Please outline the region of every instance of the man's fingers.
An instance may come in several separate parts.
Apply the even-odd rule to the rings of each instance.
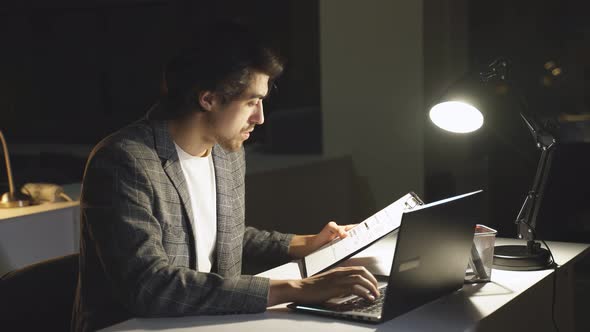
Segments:
[[[369,280],[361,275],[352,275],[351,277],[352,281],[354,284],[354,286],[360,286],[364,288],[366,293],[366,291],[369,291],[375,297],[379,296],[379,291],[377,287],[378,286],[374,284]]]
[[[343,281],[348,284],[359,285],[370,291],[374,296],[379,296],[378,283],[375,277],[364,267],[355,266],[353,267],[341,267],[334,270],[334,277]]]
[[[347,231],[357,226],[357,224],[348,224],[350,225],[341,226],[344,227],[344,230]]]
[[[335,221],[331,221],[325,226],[327,227],[331,230],[337,230],[338,226],[336,222]]]
[[[370,281],[376,287],[378,286],[378,282],[377,280],[372,273],[369,272],[366,268],[362,267],[362,275]]]
[[[351,294],[361,297],[367,300],[368,301],[374,301],[378,295],[376,296],[372,294],[372,292],[363,287],[356,284],[352,286],[350,290]]]
[[[347,273],[350,274],[359,274],[361,275],[368,280],[377,287],[378,283],[377,279],[364,267],[362,266],[353,266],[349,267],[343,267],[343,269],[346,269]]]
[[[347,231],[355,226],[357,226],[353,224],[340,226],[334,221],[330,221],[325,227],[326,230],[331,234],[335,236],[337,236],[341,238],[344,238],[348,236]]]
[[[332,238],[338,237],[343,238],[347,236],[348,235],[345,230],[344,227],[337,225],[335,222],[331,221],[326,225],[325,229],[329,232],[331,240]]]
[[[351,267],[339,267],[302,280],[304,291],[301,298],[297,299],[297,301],[310,303],[321,302],[333,297],[353,294],[369,301],[372,301],[380,295],[377,282],[374,276],[365,268],[361,266],[355,266]]]
[[[331,236],[331,237],[338,236],[339,234],[339,227],[334,221],[330,221],[324,228],[324,230],[328,232]]]
[[[344,225],[338,226],[339,233],[341,238],[344,238],[348,236],[348,231],[358,225],[356,224],[350,224],[348,225]]]

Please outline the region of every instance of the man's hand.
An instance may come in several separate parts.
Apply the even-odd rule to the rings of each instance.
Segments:
[[[269,293],[268,306],[272,306],[278,304],[287,302],[310,303],[321,303],[331,298],[353,294],[364,298],[369,301],[373,301],[379,295],[379,291],[377,287],[377,281],[371,273],[363,267],[356,266],[354,267],[341,267],[307,278],[300,280],[271,280],[271,284]]]
[[[347,231],[351,229],[358,224],[353,224],[340,226],[333,221],[330,221],[319,233],[312,238],[311,248],[311,252],[315,251],[322,246],[338,237],[343,238],[348,237]]]
[[[347,231],[356,226],[356,224],[346,225],[337,225],[334,221],[330,221],[317,235],[295,235],[292,239],[289,248],[289,255],[294,258],[302,258],[313,252],[334,239],[338,237],[343,238],[347,236]]]

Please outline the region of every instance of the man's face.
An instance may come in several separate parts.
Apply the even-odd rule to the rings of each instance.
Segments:
[[[244,141],[248,139],[255,126],[264,123],[263,106],[263,100],[268,91],[268,84],[269,76],[261,73],[255,73],[252,77],[249,86],[240,97],[224,105],[219,98],[216,98],[209,114],[209,123],[214,140],[226,150],[231,151],[236,151],[240,149]]]

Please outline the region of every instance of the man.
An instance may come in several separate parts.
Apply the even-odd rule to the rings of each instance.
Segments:
[[[271,280],[261,277],[241,275],[242,259],[272,259],[278,262],[303,257],[338,236],[346,236],[347,227],[329,223],[316,235],[303,236],[261,231],[244,225],[244,184],[245,168],[243,144],[255,127],[264,121],[263,102],[273,81],[282,71],[283,65],[276,55],[261,45],[246,28],[236,25],[226,25],[208,29],[195,48],[182,53],[167,65],[165,76],[167,92],[164,98],[141,120],[111,135],[97,145],[91,154],[84,175],[81,203],[80,272],[72,325],[74,332],[99,329],[132,317],[147,317],[260,312],[269,306],[286,302],[319,302],[338,295],[355,293],[371,300],[378,295],[375,278],[362,267],[341,268],[301,280]]]

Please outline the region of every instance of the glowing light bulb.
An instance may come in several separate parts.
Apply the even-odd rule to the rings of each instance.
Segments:
[[[429,115],[432,122],[439,127],[445,130],[456,133],[467,133],[472,132],[480,128],[483,124],[483,115],[478,109],[471,105],[460,101],[450,101],[446,102],[440,103],[431,108]]]

